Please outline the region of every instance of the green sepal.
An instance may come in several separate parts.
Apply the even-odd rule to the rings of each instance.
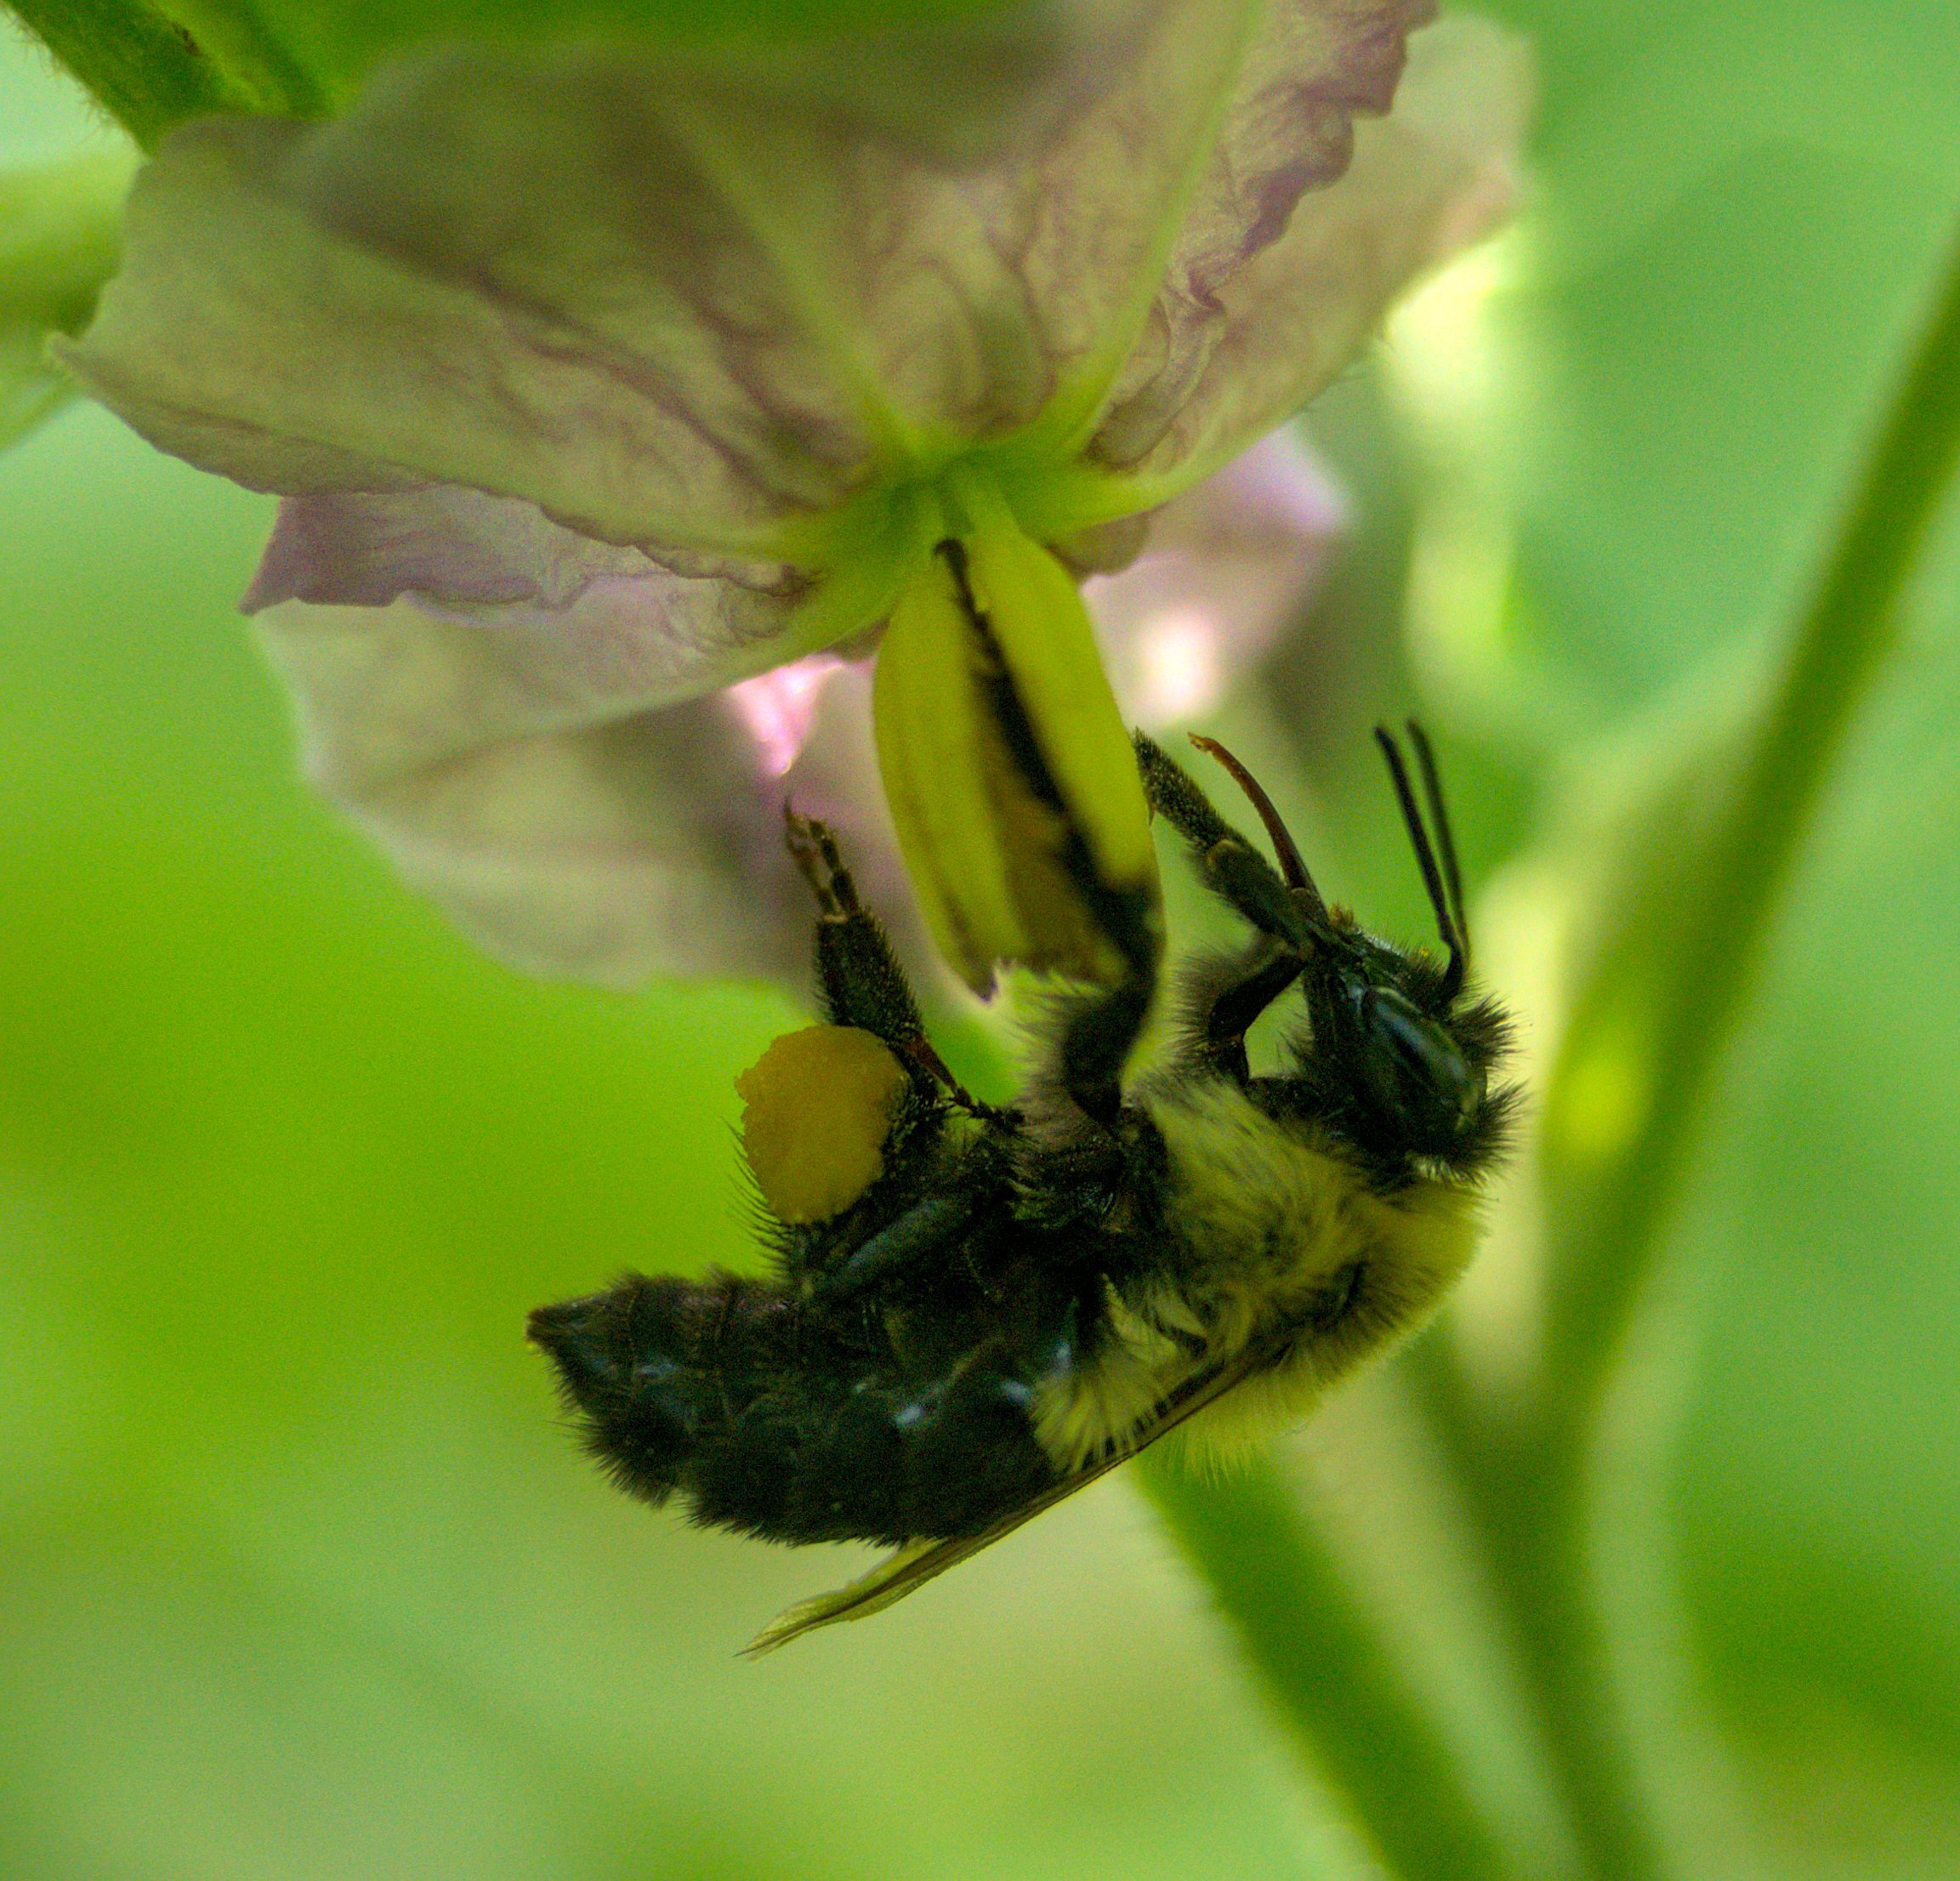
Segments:
[[[174,123],[216,112],[314,116],[339,110],[386,60],[429,44],[471,39],[505,44],[599,38],[696,48],[725,46],[737,57],[762,56],[769,42],[885,28],[925,27],[1002,9],[1002,0],[6,0],[20,20],[141,145],[150,150]]]
[[[0,173],[0,448],[25,435],[75,394],[73,384],[48,355],[47,341],[51,333],[77,333],[90,320],[100,288],[119,264],[122,204],[137,161],[134,151],[122,147],[44,167]]]

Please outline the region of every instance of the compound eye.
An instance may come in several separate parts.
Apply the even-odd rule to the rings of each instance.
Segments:
[[[1419,1154],[1446,1154],[1480,1108],[1486,1097],[1486,1076],[1470,1065],[1458,1045],[1444,1027],[1393,988],[1370,988],[1361,1001],[1363,1072],[1378,1106],[1399,1123],[1412,1148]]]

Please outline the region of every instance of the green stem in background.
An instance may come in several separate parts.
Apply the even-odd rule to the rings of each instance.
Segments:
[[[165,9],[225,75],[229,84],[248,101],[248,109],[259,113],[294,116],[324,116],[332,103],[326,86],[293,54],[251,0],[167,0]]]
[[[1175,1541],[1207,1583],[1281,1716],[1315,1770],[1327,1779],[1400,1881],[1499,1881],[1519,1872],[1463,1785],[1460,1764],[1384,1643],[1378,1623],[1355,1597],[1311,1530],[1297,1497],[1266,1458],[1223,1480],[1207,1480],[1151,1451],[1133,1466]]]
[[[1692,905],[1640,911],[1680,935],[1656,1003],[1647,1088],[1653,1094],[1644,1119],[1608,1169],[1589,1172],[1587,1247],[1559,1250],[1550,1339],[1551,1397],[1594,1398],[1599,1374],[1611,1364],[1661,1247],[1662,1233],[1699,1137],[1707,1095],[1759,969],[1784,885],[1854,716],[1900,634],[1900,600],[1960,459],[1960,247],[1955,250],[1934,310],[1858,481],[1818,584],[1800,617],[1787,666],[1744,768],[1731,812],[1712,846]],[[1588,1014],[1582,1003],[1568,1034],[1581,1050]]]
[[[169,9],[134,0],[6,0],[19,20],[143,147],[151,150],[167,130],[185,119],[217,112],[311,115],[324,108],[319,88],[266,29],[245,0],[188,0]]]
[[[1929,321],[1871,448],[1721,821],[1696,866],[1682,867],[1676,897],[1639,896],[1630,914],[1653,931],[1624,937],[1604,958],[1648,960],[1643,1057],[1627,1083],[1649,1098],[1620,1141],[1589,1162],[1559,1144],[1559,1099],[1597,1048],[1628,1053],[1624,1002],[1602,974],[1577,1003],[1547,1107],[1551,1298],[1542,1399],[1468,1472],[1582,1834],[1605,1881],[1638,1881],[1666,1872],[1656,1832],[1640,1797],[1613,1691],[1598,1571],[1599,1517],[1605,1493],[1601,1420],[1639,1307],[1659,1280],[1665,1236],[1701,1138],[1711,1092],[1763,962],[1784,888],[1855,715],[1901,634],[1902,598],[1960,459],[1960,247],[1956,247]]]

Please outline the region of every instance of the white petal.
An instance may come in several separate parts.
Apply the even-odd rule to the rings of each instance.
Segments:
[[[425,612],[486,629],[502,671],[522,671],[533,701],[548,696],[594,718],[616,717],[693,696],[774,664],[803,586],[781,565],[713,560],[712,569],[683,575],[635,549],[599,543],[553,523],[532,505],[447,485],[397,493],[327,492],[286,499],[244,607],[250,613],[292,600],[383,609],[403,596],[420,601]]]
[[[735,72],[617,48],[443,48],[391,67],[338,121],[206,120],[173,132],[134,192],[125,268],[70,364],[98,393],[164,447],[262,489],[396,491],[440,481],[528,499],[572,527],[609,542],[764,558],[782,553],[784,526],[832,509],[868,480],[1047,414],[1057,445],[1075,446],[1145,327],[1176,340],[1158,397],[1195,371],[1189,315],[1281,222],[1291,195],[1339,173],[1352,112],[1386,101],[1411,0],[1080,0],[991,20],[779,56]]]
[[[1119,78],[1159,44],[1151,31],[1173,0],[1102,0],[746,62],[739,74],[621,48],[446,48],[389,67],[339,120],[207,119],[170,135],[132,198],[125,265],[84,341],[65,355],[83,381],[163,447],[259,488],[393,491],[440,480],[526,498],[583,532],[614,542],[749,554],[783,521],[837,504],[923,426],[935,434],[1025,418],[1053,384],[1043,308],[1095,327],[1099,305],[1074,292],[1079,274],[1099,279],[1101,225],[1058,230],[1047,163],[1069,144],[1086,94]],[[1185,12],[1241,12],[1251,0],[1180,0]],[[1176,109],[1154,140],[1189,134]]]
[[[1334,183],[1348,168],[1354,146],[1355,114],[1387,112],[1403,69],[1406,34],[1432,16],[1434,0],[1379,0],[1366,5],[1327,4],[1327,0],[1273,0],[1242,57],[1227,111],[1194,190],[1143,330],[1112,391],[1097,440],[1098,453],[1109,463],[1127,463],[1150,442],[1150,431],[1183,400],[1202,371],[1221,310],[1218,294],[1251,259],[1283,235],[1301,196]]]
[[[766,776],[747,730],[719,696],[653,710],[632,647],[588,634],[577,656],[504,616],[482,625],[442,618],[401,600],[387,608],[328,608],[288,601],[259,617],[264,644],[298,698],[304,768],[315,784],[379,839],[405,874],[491,952],[531,970],[629,987],[657,973],[776,973],[797,979],[808,940],[796,923],[807,916],[780,843],[781,782]]]
[[[1283,228],[1230,270],[1214,259],[1214,276],[1189,292],[1173,277],[1154,348],[1125,375],[1130,391],[1109,412],[1094,448],[1105,462],[1172,481],[1205,474],[1293,413],[1351,359],[1394,298],[1417,276],[1484,232],[1508,210],[1516,191],[1516,165],[1531,95],[1530,64],[1521,41],[1483,21],[1455,17],[1411,39],[1409,64],[1389,118],[1356,126],[1353,163],[1337,184],[1301,196]]]

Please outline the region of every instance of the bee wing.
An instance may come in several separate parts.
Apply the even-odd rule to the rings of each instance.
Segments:
[[[1119,1453],[1069,1477],[1011,1512],[980,1535],[943,1540],[918,1540],[900,1548],[865,1574],[842,1587],[793,1605],[771,1622],[743,1650],[744,1657],[758,1657],[815,1628],[838,1622],[863,1618],[895,1604],[931,1579],[974,1554],[1115,1467],[1134,1450]]]
[[[978,1535],[941,1540],[923,1539],[909,1543],[844,1586],[793,1605],[773,1620],[743,1650],[744,1657],[759,1657],[820,1627],[866,1617],[889,1608],[946,1571],[964,1561],[1117,1467],[1254,1372],[1275,1361],[1293,1335],[1290,1333],[1247,1348],[1232,1359],[1205,1368],[1179,1386],[1121,1447],[1029,1499]]]

